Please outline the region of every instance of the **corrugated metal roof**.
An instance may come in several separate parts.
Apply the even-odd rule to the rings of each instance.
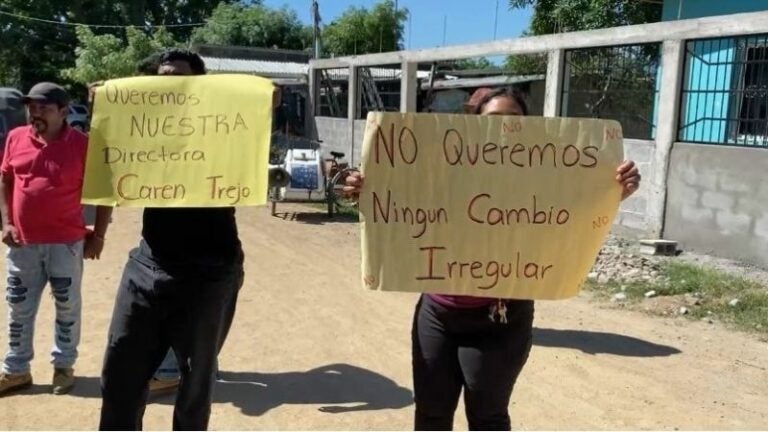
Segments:
[[[435,80],[433,84],[433,90],[443,89],[468,88],[487,86],[504,86],[542,80],[546,79],[545,75],[501,75],[495,76],[472,78],[444,79]],[[429,87],[429,83],[422,83],[421,90],[427,90]]]
[[[286,62],[244,59],[225,58],[202,56],[208,70],[214,72],[247,73],[251,73],[260,75],[270,78],[305,78],[308,74],[308,64],[292,62]],[[381,80],[400,79],[401,73],[400,69],[382,68],[370,68],[371,76],[376,80]],[[349,72],[348,68],[338,68],[329,70],[330,75],[335,79],[343,79],[348,77]],[[429,71],[417,71],[417,77],[421,79],[425,79],[429,77]]]
[[[261,75],[268,77],[306,77],[309,65],[301,63],[240,59],[209,57],[203,57],[208,71],[219,72],[250,73]]]
[[[371,76],[374,80],[399,80],[401,77],[401,69],[383,68],[378,68],[374,67],[369,69]],[[349,72],[349,68],[337,68],[335,69],[328,69],[330,76],[335,79],[348,79]],[[429,71],[417,71],[417,78],[421,79],[425,79],[429,77],[430,73]]]

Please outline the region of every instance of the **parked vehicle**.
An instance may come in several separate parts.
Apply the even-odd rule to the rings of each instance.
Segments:
[[[19,91],[13,88],[0,88],[0,151],[4,146],[7,133],[14,128],[25,124],[26,120],[24,107],[21,101],[23,94]]]
[[[67,121],[70,126],[84,132],[89,129],[89,111],[87,106],[79,104],[70,104],[69,109],[69,113],[67,117]]]

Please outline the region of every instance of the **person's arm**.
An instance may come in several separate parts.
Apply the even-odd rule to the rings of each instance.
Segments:
[[[0,164],[0,223],[2,223],[2,242],[11,247],[17,247],[21,244],[17,229],[14,225],[10,217],[8,202],[9,193],[13,188],[13,178],[12,169],[9,156],[12,151],[12,144],[11,133],[6,138],[5,146],[3,148],[2,161]]]
[[[103,239],[105,238],[108,227],[113,210],[113,208],[108,206],[96,206],[96,214],[93,232],[95,236]]]
[[[112,207],[102,206],[98,206],[96,209],[96,220],[93,225],[93,233],[91,233],[92,241],[94,243],[93,248],[93,254],[92,259],[97,259],[101,258],[101,253],[104,249],[104,243],[106,242],[107,230],[109,227],[109,222],[112,217]]]
[[[20,241],[17,228],[13,224],[10,218],[10,213],[8,208],[7,191],[12,189],[13,185],[13,182],[11,177],[4,175],[0,175],[0,216],[2,219],[2,242],[11,247],[16,247],[20,246]]]
[[[106,234],[112,213],[113,209],[112,207],[104,206],[97,206],[94,226],[93,231],[89,233],[85,240],[84,253],[84,259],[99,259],[104,247]]]
[[[83,258],[87,259],[99,259],[104,247],[106,234],[111,217],[113,208],[106,206],[97,206],[95,212],[95,218],[93,231],[89,232],[85,239]],[[99,81],[88,85],[90,109],[92,109],[96,88],[103,85],[103,81]]]

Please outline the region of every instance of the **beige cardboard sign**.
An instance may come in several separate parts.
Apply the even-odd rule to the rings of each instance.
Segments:
[[[363,284],[369,289],[524,299],[562,299],[577,295],[610,229],[619,206],[621,187],[615,179],[617,167],[623,159],[621,126],[615,121],[591,119],[425,114],[372,113],[368,116],[364,142],[362,170],[366,181],[360,200],[363,257],[362,268]]]

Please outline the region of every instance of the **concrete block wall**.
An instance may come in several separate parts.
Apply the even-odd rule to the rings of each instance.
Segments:
[[[322,141],[322,145],[325,152],[334,151],[349,152],[348,137],[348,121],[344,118],[340,118],[322,117],[318,116],[314,118],[315,124],[316,138]]]
[[[681,143],[675,143],[672,150],[668,180],[668,193],[665,220],[664,238],[679,241],[684,248],[748,262],[762,266],[768,266],[768,178],[764,175],[768,162],[768,149],[747,148]]]
[[[641,180],[641,187],[633,196],[622,202],[615,224],[635,231],[639,234],[645,234],[649,232],[652,225],[649,219],[651,214],[648,207],[651,192],[647,180]],[[642,140],[624,139],[624,145],[625,159],[634,161],[638,167],[641,175],[646,179],[650,178],[652,173],[655,168],[654,163],[655,142]]]
[[[357,166],[360,162],[363,136],[364,136],[365,120],[355,120],[354,125],[354,144],[353,149],[349,137],[349,121],[345,118],[320,117],[318,116],[314,118],[316,135],[317,139],[322,140],[322,145],[326,157],[330,151],[337,151],[346,153],[345,159],[349,162],[353,156],[353,164]]]

